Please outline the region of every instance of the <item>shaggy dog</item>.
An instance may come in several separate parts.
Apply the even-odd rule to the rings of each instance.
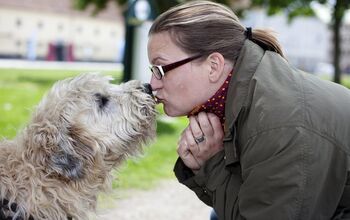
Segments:
[[[130,155],[135,155],[142,151],[142,147],[155,137],[156,117],[155,104],[150,88],[137,81],[132,81],[119,85],[110,84],[110,78],[97,74],[84,74],[76,77],[57,82],[38,106],[32,117],[31,121],[14,140],[0,142],[0,219],[13,219],[56,220],[71,219],[84,220],[88,219],[88,210],[94,209],[98,193],[111,185],[111,170],[117,167]]]

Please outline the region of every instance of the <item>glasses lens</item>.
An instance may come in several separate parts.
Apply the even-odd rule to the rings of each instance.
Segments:
[[[161,71],[160,71],[159,67],[155,66],[151,66],[151,70],[154,75],[157,79],[161,79],[162,77]]]

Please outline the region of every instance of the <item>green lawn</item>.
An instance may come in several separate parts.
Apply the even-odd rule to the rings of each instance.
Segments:
[[[56,81],[63,78],[73,76],[83,72],[81,71],[57,70],[29,70],[7,69],[0,69],[0,138],[13,138],[18,130],[26,124],[29,119],[32,110],[38,103],[43,95],[52,85]],[[113,182],[113,187],[122,188],[149,188],[160,179],[174,177],[172,169],[176,159],[176,145],[180,133],[185,126],[187,122],[186,118],[175,119],[170,122],[158,119],[157,140],[151,145],[146,147],[143,156],[136,158],[132,158],[114,174],[119,178]],[[117,72],[103,72],[104,74],[111,75],[119,82],[121,78],[121,73]],[[162,112],[159,118],[164,118]],[[161,112],[160,105],[158,110]]]
[[[343,85],[348,88],[350,89],[350,75],[348,74],[343,73],[341,79],[341,81],[342,85]],[[321,77],[322,79],[329,80],[334,80],[329,78],[329,77]]]
[[[348,74],[343,74],[342,77],[342,82],[341,80],[342,84],[343,85],[350,89],[350,75]]]

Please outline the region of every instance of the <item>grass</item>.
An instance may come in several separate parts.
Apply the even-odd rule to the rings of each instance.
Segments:
[[[342,85],[343,85],[350,89],[350,76],[348,75],[343,74],[345,75],[342,77]]]
[[[343,73],[341,77],[341,84],[346,87],[350,89],[350,75],[348,74]],[[334,79],[327,76],[322,76],[322,75],[319,77],[325,80],[330,80],[330,81]]]
[[[38,104],[43,95],[52,85],[55,81],[81,73],[83,71],[56,70],[0,69],[0,139],[5,138],[9,139],[14,137],[19,129],[21,129],[28,121],[33,108]],[[119,178],[113,182],[113,188],[131,188],[146,189],[151,187],[160,179],[174,177],[172,169],[176,159],[176,145],[180,133],[185,126],[187,122],[185,118],[174,119],[171,121],[163,120],[165,114],[161,114],[161,116],[158,120],[157,136],[157,140],[149,146],[146,147],[143,156],[136,158],[132,158],[125,163],[116,173]],[[111,75],[119,82],[121,78],[121,72],[104,72],[104,74]],[[158,110],[162,112],[160,105]]]

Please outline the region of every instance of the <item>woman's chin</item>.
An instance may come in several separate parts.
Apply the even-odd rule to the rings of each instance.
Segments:
[[[176,117],[176,115],[171,111],[170,111],[166,108],[164,108],[164,111],[166,115],[172,117]]]
[[[164,111],[167,116],[174,117],[184,116],[188,114],[184,113],[183,113],[174,109],[171,108],[165,105],[164,104],[163,109]]]

